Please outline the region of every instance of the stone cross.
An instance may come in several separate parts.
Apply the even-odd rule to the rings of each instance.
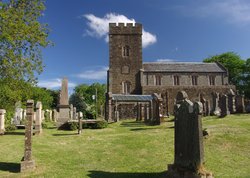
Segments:
[[[28,100],[27,103],[27,117],[25,127],[25,144],[24,157],[22,158],[21,165],[21,172],[27,171],[31,170],[35,168],[35,162],[36,161],[32,160],[32,138],[33,122],[33,118],[34,110],[33,112],[34,106],[34,101],[32,100]]]
[[[182,91],[183,92],[178,92],[176,99],[175,112],[175,139],[174,144],[175,142],[174,150],[175,148],[174,160],[174,164],[168,166],[168,171],[169,177],[175,177],[199,178],[207,178],[207,174],[212,178],[211,173],[203,172],[205,171],[200,169],[203,168],[204,158],[203,138],[202,129],[202,122],[203,106],[201,102],[196,102],[194,103],[189,100],[186,92]]]
[[[5,116],[6,110],[2,109],[0,109],[0,135],[3,135],[5,131]]]
[[[36,134],[40,135],[38,134],[42,133],[42,104],[39,100],[36,105],[36,110],[35,125],[35,134]]]

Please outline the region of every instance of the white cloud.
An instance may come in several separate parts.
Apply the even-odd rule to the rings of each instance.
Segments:
[[[195,1],[192,3],[188,5],[184,6],[176,6],[174,9],[182,11],[185,15],[200,17],[202,18],[207,17],[219,18],[224,20],[229,23],[236,24],[245,25],[250,24],[250,1],[248,0],[211,0],[209,1],[203,1],[202,3],[198,3]]]
[[[123,15],[112,13],[108,13],[110,14],[107,14],[102,18],[96,16],[92,14],[85,14],[84,17],[88,20],[87,24],[89,28],[89,29],[86,30],[86,34],[90,36],[100,38],[104,38],[107,43],[108,41],[108,35],[109,27],[109,23],[134,23],[132,24],[136,23],[135,19],[130,19]],[[156,35],[152,34],[148,32],[143,29],[142,42],[142,46],[145,47],[146,47],[157,42],[157,40]]]
[[[38,82],[38,86],[41,87],[43,87],[51,89],[59,88],[61,87],[61,83],[62,79],[58,78],[54,79],[44,80],[42,80]],[[71,82],[69,82],[68,85],[69,88],[72,88],[76,86],[76,84]]]
[[[155,61],[160,62],[174,62],[176,60],[172,59],[158,59]]]
[[[92,80],[105,80],[107,77],[107,73],[108,67],[99,67],[98,69],[88,70],[85,71],[81,73],[76,75],[76,77],[83,79]]]

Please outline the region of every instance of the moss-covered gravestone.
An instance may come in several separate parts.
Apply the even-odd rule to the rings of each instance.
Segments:
[[[32,144],[33,126],[33,118],[34,110],[33,112],[34,106],[34,101],[32,100],[28,100],[27,103],[27,117],[25,127],[25,143],[24,147],[25,147],[24,153],[24,157],[22,158],[20,171],[22,172],[32,170],[35,168],[35,162],[32,158]]]
[[[203,164],[204,162],[204,150],[203,146],[202,123],[202,103],[198,102],[192,103],[188,98],[187,94],[183,91],[178,93],[176,98],[175,113],[175,153],[174,164],[168,166],[168,176],[172,178],[213,178],[212,174],[204,170]]]

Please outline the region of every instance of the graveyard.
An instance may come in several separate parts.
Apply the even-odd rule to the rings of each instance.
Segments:
[[[77,131],[66,131],[58,130],[51,124],[49,128],[43,130],[43,134],[32,136],[32,152],[36,165],[36,169],[30,172],[20,173],[20,162],[24,149],[24,129],[20,129],[13,132],[6,133],[4,136],[0,137],[1,141],[0,156],[1,154],[0,169],[0,177],[68,177],[113,178],[123,178],[127,177],[136,178],[160,178],[165,177],[168,164],[172,164],[174,159],[174,124],[171,117],[165,120],[161,125],[155,126],[148,126],[141,122],[137,122],[134,120],[126,120],[111,124],[106,129],[84,129],[82,134],[78,136]],[[248,177],[250,173],[249,164],[250,158],[249,154],[250,120],[249,114],[239,114],[228,116],[222,119],[212,116],[203,118],[203,128],[207,129],[209,136],[204,139],[205,159],[205,166],[207,170],[212,171],[215,177]]]

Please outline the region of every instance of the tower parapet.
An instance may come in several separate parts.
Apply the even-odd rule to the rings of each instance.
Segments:
[[[138,23],[117,23],[119,24],[113,23],[109,23],[109,33],[110,35],[129,34],[129,35],[134,34],[138,34],[136,35],[141,34],[142,36],[142,24]]]

